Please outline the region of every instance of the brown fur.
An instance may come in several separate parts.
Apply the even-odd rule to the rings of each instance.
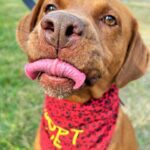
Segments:
[[[45,58],[49,58],[53,59],[58,58],[71,64],[86,74],[88,80],[95,78],[94,83],[90,86],[86,85],[81,89],[77,91],[66,91],[61,88],[56,91],[57,87],[52,87],[46,79],[41,81],[40,81],[45,90],[50,89],[50,95],[63,97],[68,95],[67,99],[71,101],[79,102],[83,103],[92,97],[93,98],[100,98],[106,90],[114,83],[120,88],[126,85],[127,83],[140,77],[146,72],[149,60],[149,53],[142,40],[138,31],[138,26],[136,21],[127,8],[118,0],[94,0],[90,1],[82,0],[39,0],[32,12],[21,20],[17,32],[17,38],[20,45],[28,57],[30,62]],[[54,4],[61,10],[67,13],[72,14],[84,21],[86,25],[85,30],[85,36],[71,47],[62,48],[57,54],[57,52],[54,47],[46,42],[40,24],[42,19],[45,15],[44,10],[46,6],[51,3]],[[119,117],[117,123],[116,131],[108,150],[137,150],[138,148],[132,127],[127,117],[120,108]],[[99,18],[106,15],[112,15],[116,17],[118,21],[118,25],[114,27],[109,27],[98,20]],[[40,150],[39,141],[39,136],[36,137],[35,150]],[[57,92],[61,90],[61,94]]]

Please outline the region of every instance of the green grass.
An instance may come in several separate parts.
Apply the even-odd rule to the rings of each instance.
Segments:
[[[15,38],[15,32],[18,20],[27,11],[21,1],[16,0],[12,1],[10,0],[6,2],[5,0],[1,0],[0,11],[0,150],[19,150],[19,149],[23,150],[32,149],[31,146],[34,139],[35,130],[37,127],[40,115],[41,106],[43,95],[35,83],[33,84],[25,78],[23,70],[23,66],[26,61],[25,56],[17,45]]]
[[[43,93],[41,88],[35,83],[28,81],[24,75],[23,67],[26,61],[26,57],[25,56],[17,45],[15,38],[15,32],[18,20],[28,11],[22,3],[21,1],[15,0],[1,0],[0,5],[0,150],[31,150],[34,139],[34,136],[39,123],[42,106],[43,98]],[[150,77],[148,73],[146,76],[138,81],[132,83],[125,88],[121,91],[121,95],[122,99],[126,105],[125,109],[131,118],[134,125],[136,129],[138,140],[140,144],[142,150],[149,150],[150,148],[150,108],[149,109],[150,103],[149,99],[150,97],[150,93],[148,89],[150,89]],[[150,19],[149,12],[150,8],[148,0],[142,3],[139,1],[127,3],[137,17],[140,23],[140,27],[142,35],[146,43],[150,46],[150,27],[149,29]]]

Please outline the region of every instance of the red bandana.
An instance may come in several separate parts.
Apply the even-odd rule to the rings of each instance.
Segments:
[[[69,150],[106,150],[110,142],[115,126],[118,114],[120,100],[118,96],[118,89],[113,85],[103,96],[102,98],[98,99],[93,99],[84,104],[74,103],[70,102],[67,100],[60,100],[56,98],[46,97],[45,107],[44,108],[44,113],[41,122],[40,139],[41,137],[41,150],[54,150],[58,149]]]

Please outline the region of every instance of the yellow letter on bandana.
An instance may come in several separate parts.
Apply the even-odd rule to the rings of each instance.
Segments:
[[[77,139],[79,135],[79,134],[85,132],[83,130],[71,129],[72,132],[75,132],[74,135],[72,142],[73,145],[76,145]]]
[[[55,131],[56,130],[56,126],[53,122],[49,116],[47,112],[46,113],[45,111],[44,116],[48,123],[49,130],[51,131]]]
[[[61,136],[65,136],[69,134],[69,131],[57,126],[58,130],[58,131],[54,140],[53,143],[57,148],[61,149],[62,148],[61,143],[59,137]]]

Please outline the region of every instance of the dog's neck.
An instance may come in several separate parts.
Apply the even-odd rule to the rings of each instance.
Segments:
[[[74,149],[77,147],[81,147],[79,148],[85,150],[97,149],[101,148],[101,150],[105,150],[110,142],[114,131],[117,118],[119,109],[120,100],[118,96],[118,90],[114,84],[108,91],[104,93],[102,97],[98,99],[92,99],[87,102],[83,104],[79,103],[74,103],[67,100],[61,100],[56,98],[46,97],[46,100],[44,108],[44,112],[41,123],[41,142],[42,150],[46,150],[49,146],[50,149],[60,148],[67,149]]]
[[[88,88],[89,87],[80,90],[76,93],[75,93],[72,95],[66,98],[68,100],[72,102],[83,103],[85,103],[89,101],[89,99],[97,99],[102,97],[105,92],[109,90],[112,84],[111,81],[109,83],[107,79],[107,83],[105,80],[99,80],[99,82],[92,87]]]

